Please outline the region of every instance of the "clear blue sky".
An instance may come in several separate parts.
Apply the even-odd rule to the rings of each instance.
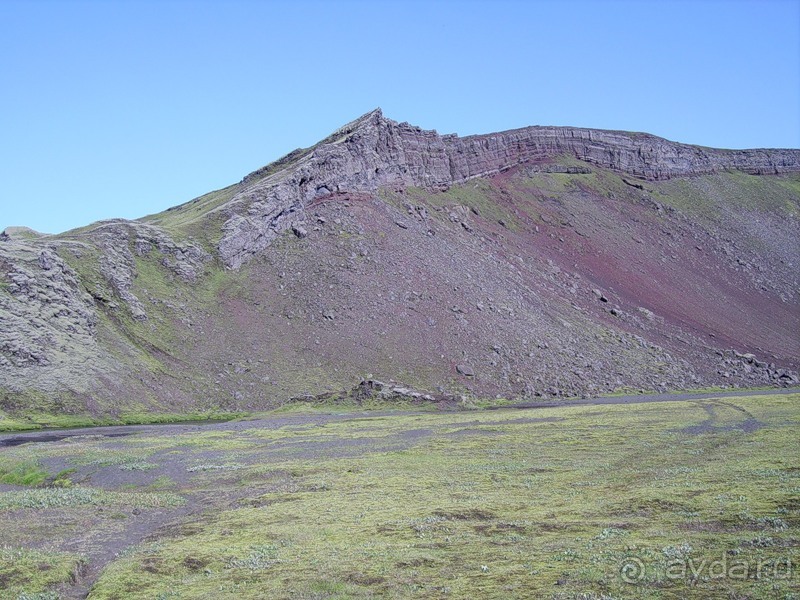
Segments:
[[[229,184],[296,147],[311,145],[343,124],[379,105],[390,118],[449,133],[483,133],[535,124],[566,125],[645,131],[683,142],[722,147],[800,147],[800,4],[797,0],[637,2],[569,1],[279,2],[0,0],[0,178],[0,226],[26,225],[45,232],[58,232],[103,218],[144,216]]]

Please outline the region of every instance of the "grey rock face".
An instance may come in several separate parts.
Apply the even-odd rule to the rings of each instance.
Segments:
[[[114,360],[97,343],[98,303],[110,310],[122,309],[118,298],[136,320],[145,320],[147,316],[143,303],[132,291],[137,268],[134,255],[144,256],[157,249],[162,254],[161,263],[183,281],[192,282],[202,273],[204,263],[211,259],[210,254],[193,244],[175,242],[163,231],[150,225],[122,220],[100,222],[81,236],[83,240],[51,238],[32,234],[18,228],[0,238],[0,386],[13,390],[24,386],[46,390],[67,388],[78,393],[90,389],[99,376],[113,373],[116,368]],[[99,250],[98,267],[102,280],[88,286],[58,253],[62,252],[77,257],[94,256]]]
[[[306,208],[313,202],[329,195],[353,192],[373,192],[380,188],[411,186],[439,189],[477,177],[490,175],[524,163],[535,163],[559,155],[569,155],[586,162],[646,179],[662,179],[734,169],[756,174],[766,174],[800,170],[800,150],[721,150],[680,144],[646,134],[561,127],[530,127],[495,134],[464,137],[445,135],[386,119],[378,109],[342,128],[306,153],[296,152],[278,162],[287,167],[271,175],[259,176],[266,168],[245,178],[241,189],[222,210],[228,216],[218,248],[224,264],[229,268],[237,269],[254,254],[264,249],[281,232],[304,218]]]
[[[148,317],[141,302],[131,291],[136,272],[134,253],[139,256],[146,256],[153,250],[157,250],[163,255],[162,264],[182,280],[192,283],[202,272],[204,263],[211,260],[211,255],[196,245],[175,242],[161,229],[145,224],[123,220],[101,222],[91,233],[91,237],[101,249],[100,268],[101,273],[119,297],[126,303],[135,319],[144,320]]]
[[[36,383],[46,390],[48,382],[38,379],[43,367],[52,373],[57,373],[61,384],[67,382],[80,390],[93,369],[88,365],[103,365],[104,361],[95,339],[96,314],[93,299],[83,288],[76,273],[51,249],[33,245],[23,241],[8,241],[0,242],[0,376],[0,385],[14,390],[18,385]]]
[[[458,373],[467,377],[474,377],[475,375],[474,369],[468,365],[459,364],[455,367]]]

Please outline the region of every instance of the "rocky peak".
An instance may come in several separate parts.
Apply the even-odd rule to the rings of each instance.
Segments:
[[[382,187],[414,186],[434,189],[497,173],[521,164],[546,161],[560,155],[567,155],[588,163],[645,179],[666,179],[734,169],[756,174],[769,174],[800,170],[800,150],[723,150],[684,145],[646,134],[564,127],[530,127],[493,134],[463,137],[447,135],[386,119],[378,108],[347,124],[307,151],[297,151],[245,178],[238,193],[221,209],[227,218],[219,246],[220,257],[228,268],[238,268],[251,256],[267,247],[279,233],[304,220],[305,209],[313,200],[332,195],[352,192],[371,193]]]

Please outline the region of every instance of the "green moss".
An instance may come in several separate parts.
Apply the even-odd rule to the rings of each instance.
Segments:
[[[668,181],[651,183],[658,193],[658,200],[693,215],[717,219],[731,209],[751,211],[763,211],[796,217],[800,216],[800,176],[796,174],[773,176],[756,176],[737,171],[688,178],[676,178]]]
[[[497,190],[489,180],[483,179],[476,179],[460,184],[455,184],[445,191],[433,191],[416,187],[407,187],[402,194],[383,189],[379,192],[383,200],[405,211],[404,204],[410,202],[414,204],[424,205],[432,208],[431,217],[435,218],[446,219],[448,215],[440,209],[452,208],[460,206],[472,209],[473,213],[470,218],[479,218],[494,223],[503,221],[509,230],[516,231],[520,229],[521,223],[509,207],[504,205],[499,196]]]
[[[37,549],[0,546],[0,586],[4,598],[27,598],[58,599],[56,592],[46,593],[58,585],[68,583],[75,579],[83,563],[83,559],[75,554],[62,552],[55,552]]]
[[[183,505],[184,499],[174,494],[162,493],[134,493],[112,492],[95,488],[79,487],[70,487],[64,488],[54,487],[21,491],[0,492],[0,510],[66,508],[81,506],[95,506],[116,505],[134,508],[150,508],[173,507]]]
[[[794,173],[774,178],[774,183],[788,190],[794,197],[800,197],[800,174]]]
[[[42,468],[40,464],[34,461],[23,461],[11,459],[4,456],[0,456],[0,483],[21,486],[34,486],[39,485],[45,481],[50,474]]]
[[[33,413],[23,412],[12,417],[0,418],[0,432],[7,431],[20,431],[44,429],[56,429],[90,427],[96,426],[162,424],[210,421],[227,421],[247,417],[250,413],[240,412],[212,411],[189,411],[180,413],[168,412],[124,412],[114,416],[102,416],[64,415],[45,413]]]
[[[403,450],[371,452],[363,457],[272,458],[267,466],[237,472],[248,488],[270,487],[242,505],[210,512],[185,535],[169,537],[117,560],[106,569],[89,596],[95,600],[136,592],[153,598],[179,588],[184,598],[288,598],[303,594],[345,598],[530,597],[698,598],[746,596],[754,598],[786,597],[794,582],[785,578],[740,579],[666,578],[666,570],[674,557],[693,557],[695,566],[727,556],[750,562],[800,558],[792,542],[800,526],[796,501],[800,451],[794,425],[800,422],[799,395],[727,399],[716,406],[720,428],[698,433],[686,428],[703,423],[708,416],[699,403],[682,402],[541,409],[534,412],[498,411],[455,414],[407,414],[330,422],[318,429],[247,430],[238,433],[284,447],[358,438],[382,440],[426,429],[430,434]],[[626,583],[619,571],[634,558],[646,567],[641,581]],[[735,429],[745,410],[761,423],[761,429],[749,433]]]
[[[26,431],[33,430],[40,428],[36,425],[22,420],[16,419],[4,415],[0,417],[0,432]]]
[[[497,191],[490,181],[485,179],[476,179],[461,184],[452,186],[446,191],[433,194],[430,198],[430,202],[435,206],[446,206],[461,205],[470,208],[480,217],[488,221],[495,222],[503,221],[510,230],[515,231],[519,229],[521,225],[519,221],[509,208],[503,205],[495,195]]]
[[[31,388],[16,390],[0,387],[0,430],[15,430],[34,429],[42,426],[36,415],[44,415],[46,420],[52,419],[67,426],[72,426],[87,422],[85,402],[78,396],[68,391],[49,393]]]
[[[183,204],[171,208],[166,211],[156,214],[147,216],[141,219],[142,221],[163,227],[169,231],[179,231],[188,227],[194,222],[207,216],[209,212],[229,201],[239,189],[239,184],[235,184],[225,188],[211,192]]]

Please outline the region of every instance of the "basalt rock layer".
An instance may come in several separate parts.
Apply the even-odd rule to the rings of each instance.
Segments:
[[[478,177],[486,177],[521,164],[532,163],[561,155],[568,155],[587,163],[652,180],[712,173],[732,169],[757,174],[774,174],[800,171],[800,150],[721,150],[674,143],[651,135],[564,127],[531,127],[495,134],[464,137],[445,135],[386,119],[379,108],[339,130],[309,152],[300,155],[289,169],[258,180],[258,171],[244,180],[245,188],[235,196],[225,210],[234,212],[224,227],[225,234],[219,245],[220,256],[227,267],[237,268],[250,256],[260,251],[313,200],[333,193],[372,192],[383,187],[417,186],[429,189],[440,189]]]
[[[601,393],[621,390],[795,384],[800,363],[797,230],[800,223],[800,150],[720,150],[679,144],[644,134],[558,127],[535,127],[461,138],[394,122],[376,110],[345,126],[312,148],[295,151],[224,189],[137,221],[111,220],[55,236],[10,227],[0,238],[0,413],[166,411],[270,407],[293,397],[323,397],[378,378],[392,388],[426,390],[438,397],[528,397]]]

